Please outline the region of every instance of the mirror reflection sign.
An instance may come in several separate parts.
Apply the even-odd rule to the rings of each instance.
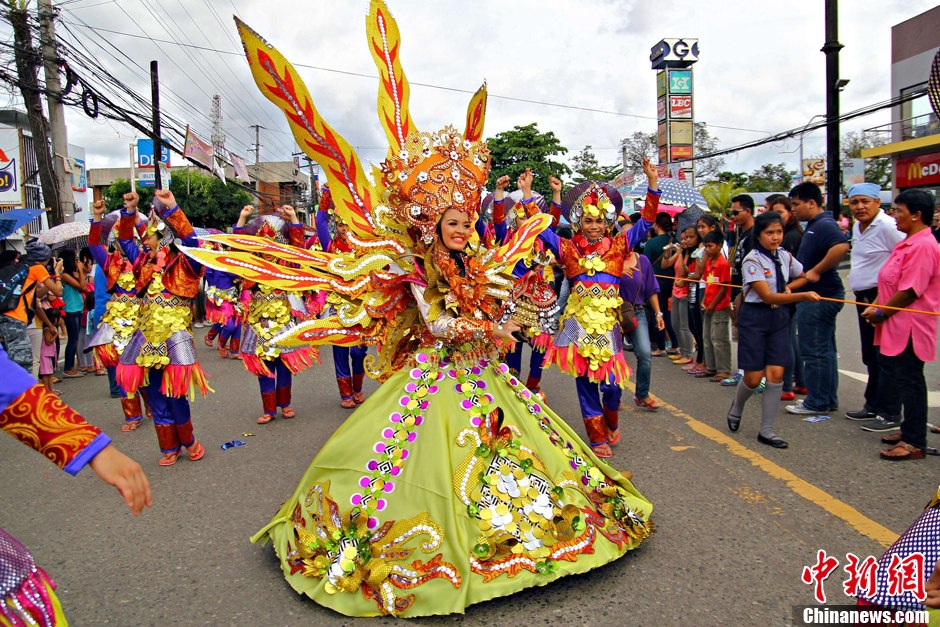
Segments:
[[[692,94],[692,70],[669,70],[669,94]]]
[[[666,119],[667,108],[665,96],[660,96],[657,101],[657,120],[662,121]]]

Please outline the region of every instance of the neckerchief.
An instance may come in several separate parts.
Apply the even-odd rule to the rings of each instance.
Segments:
[[[776,269],[776,293],[785,293],[786,287],[786,279],[783,274],[783,267],[779,252],[779,248],[772,252],[763,247],[755,237],[755,248],[763,255],[771,259],[775,265]]]

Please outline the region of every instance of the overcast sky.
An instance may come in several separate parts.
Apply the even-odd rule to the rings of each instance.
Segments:
[[[486,121],[486,136],[531,122],[555,132],[572,154],[590,144],[603,165],[618,162],[618,140],[636,131],[651,132],[656,128],[655,72],[650,69],[649,49],[663,37],[696,37],[700,44],[700,60],[695,66],[695,115],[728,147],[800,125],[825,112],[825,85],[823,1],[797,2],[718,0],[640,2],[636,0],[514,0],[440,1],[391,0],[388,4],[402,31],[402,63],[412,86],[412,117],[421,130],[436,129],[450,123],[462,128],[469,94],[415,85],[423,83],[473,92],[485,78],[491,91]],[[72,31],[110,41],[145,68],[151,59],[159,59],[164,108],[209,139],[211,95],[221,94],[227,148],[247,157],[255,138],[251,125],[261,124],[261,160],[284,160],[297,149],[282,114],[257,91],[243,56],[195,50],[189,44],[230,52],[241,51],[231,16],[233,12],[281,50],[290,61],[326,69],[298,68],[323,116],[357,148],[365,161],[381,161],[387,146],[376,116],[376,79],[342,73],[377,74],[364,37],[368,1],[304,0],[163,0],[55,0]],[[851,81],[842,95],[842,112],[890,98],[890,27],[930,9],[936,2],[917,0],[898,3],[843,1],[840,6],[841,76]],[[135,130],[115,122],[93,121],[71,107],[67,115],[70,142],[85,147],[90,168],[126,165]],[[726,170],[749,172],[761,164],[783,162],[796,170],[798,141],[792,140],[726,156]],[[150,87],[142,71],[132,72],[89,42],[104,67],[144,95]],[[890,115],[885,111],[845,125],[842,130],[859,130],[887,123]],[[504,100],[498,95],[627,114],[600,113]],[[806,156],[823,153],[824,130],[806,136]],[[88,31],[79,23],[138,36]],[[191,109],[173,102],[169,90],[189,101]],[[157,46],[141,37],[182,41]]]

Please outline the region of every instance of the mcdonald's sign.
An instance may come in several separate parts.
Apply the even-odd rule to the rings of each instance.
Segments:
[[[900,188],[934,185],[940,185],[940,153],[934,153],[915,157],[899,159],[895,162],[896,186]]]

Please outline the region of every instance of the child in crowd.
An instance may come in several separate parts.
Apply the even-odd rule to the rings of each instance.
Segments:
[[[50,392],[58,395],[62,392],[53,388],[53,375],[56,369],[58,358],[58,348],[56,340],[59,336],[58,328],[60,321],[60,310],[51,308],[45,311],[45,319],[43,323],[43,334],[40,352],[40,366],[39,371],[43,385]]]
[[[730,264],[722,252],[723,238],[718,231],[709,231],[704,236],[704,264],[703,275],[705,284],[703,304],[704,308],[703,337],[706,371],[712,374],[710,381],[717,382],[730,376],[731,359],[730,354],[730,285],[731,279]]]
[[[760,443],[777,448],[788,448],[788,443],[774,433],[773,425],[779,408],[784,369],[792,358],[789,330],[793,304],[797,302],[818,302],[820,298],[816,292],[790,293],[806,284],[803,267],[791,254],[780,248],[784,233],[782,219],[777,212],[767,212],[757,216],[753,229],[754,249],[748,253],[742,264],[743,304],[738,317],[738,363],[745,373],[736,388],[736,396],[727,416],[729,431],[738,431],[746,401],[755,393],[762,377],[766,377],[766,392],[762,398],[762,418],[758,439]]]
[[[694,343],[695,339],[690,327],[689,300],[690,295],[689,290],[690,282],[688,277],[694,273],[695,267],[695,261],[692,257],[692,253],[697,249],[700,243],[700,238],[695,228],[691,226],[682,231],[680,238],[681,248],[672,243],[672,248],[668,249],[662,262],[664,267],[674,266],[675,274],[672,296],[672,305],[673,325],[679,340],[680,358],[673,363],[694,367],[693,357],[695,349]]]

